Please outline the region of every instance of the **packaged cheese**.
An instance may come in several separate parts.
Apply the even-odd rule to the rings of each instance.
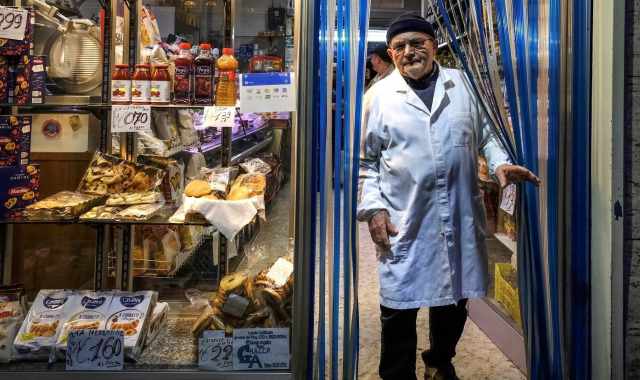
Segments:
[[[53,348],[64,323],[69,317],[68,313],[70,301],[72,298],[72,292],[68,290],[40,290],[35,299],[34,302],[25,319],[14,342],[16,350],[21,357],[30,358],[45,358],[49,356],[49,349]]]
[[[157,298],[157,293],[152,291],[142,291],[138,292],[115,292],[109,308],[106,329],[111,330],[122,330],[124,334],[125,355],[135,361],[141,353],[144,344],[147,331],[147,324],[151,316],[151,312],[155,306]]]
[[[7,363],[15,357],[13,341],[24,318],[25,311],[22,302],[22,297],[23,289],[16,287],[0,287],[0,363]]]
[[[96,330],[105,328],[107,316],[112,298],[112,292],[79,291],[73,294],[69,309],[73,311],[63,325],[56,344],[59,350],[65,350],[69,333],[81,330]]]

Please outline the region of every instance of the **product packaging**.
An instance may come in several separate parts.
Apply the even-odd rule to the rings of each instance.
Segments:
[[[0,363],[7,363],[14,359],[15,353],[13,342],[24,318],[25,310],[23,303],[23,298],[24,288],[16,286],[4,286],[0,288]]]
[[[40,169],[38,164],[30,164],[25,166],[17,166],[0,168],[0,217],[8,219],[17,218],[21,216],[24,209],[37,201],[39,197],[40,177]]]
[[[152,291],[141,291],[139,292],[119,292],[115,293],[109,308],[109,316],[107,320],[106,329],[111,330],[122,330],[124,334],[125,355],[134,360],[138,358],[142,351],[145,340],[145,334],[147,330],[145,326],[149,321],[151,317],[151,312],[155,306],[157,299],[157,293]]]
[[[79,291],[74,293],[68,307],[68,317],[63,325],[56,344],[58,350],[65,351],[67,346],[68,337],[71,332],[82,330],[95,330],[104,329],[105,327],[109,309],[113,296],[111,292]]]
[[[25,165],[29,163],[30,150],[31,128],[32,120],[31,116],[0,116],[0,167]]]

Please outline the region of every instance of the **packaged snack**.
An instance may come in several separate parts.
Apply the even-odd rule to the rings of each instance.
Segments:
[[[8,58],[0,55],[0,103],[9,103],[9,79],[10,75],[9,62]]]
[[[10,286],[0,287],[0,363],[8,363],[15,357],[14,346],[13,342],[20,326],[24,318],[25,312],[22,298],[24,290],[22,287]]]
[[[124,206],[96,206],[87,212],[81,215],[80,218],[82,220],[114,220],[117,218],[117,214],[125,208]]]
[[[202,167],[206,167],[206,160],[203,154],[198,152],[192,154],[188,157],[187,162],[185,173],[185,179],[189,180],[198,178],[200,175]]]
[[[217,196],[223,199],[228,195],[232,184],[238,175],[239,169],[236,167],[224,167],[218,168],[211,169],[207,168],[203,168],[201,172],[211,188]]]
[[[198,135],[197,131],[194,126],[194,114],[191,109],[178,109],[178,130],[182,144],[183,146],[187,147],[196,145],[199,143],[198,139]]]
[[[168,228],[166,233],[161,240],[162,250],[156,252],[155,259],[156,273],[160,275],[167,275],[174,266],[176,256],[180,253],[181,245],[178,233],[171,228]]]
[[[30,151],[31,129],[32,120],[31,116],[0,116],[0,167],[25,165],[29,163]]]
[[[14,342],[15,347],[19,355],[26,358],[40,358],[49,356],[49,349],[54,347],[63,324],[69,316],[68,311],[69,302],[72,298],[72,292],[67,290],[41,290],[37,295],[24,321]]]
[[[153,128],[156,139],[157,138],[164,141],[171,141],[175,140],[180,141],[180,137],[177,122],[175,110],[171,109],[165,110],[154,109],[152,113]]]
[[[39,219],[48,220],[55,219],[57,220],[72,219],[84,213],[97,205],[104,203],[106,197],[102,196],[69,191],[62,191],[26,207],[24,211],[24,217],[32,219]]]
[[[20,216],[26,207],[36,202],[39,197],[40,175],[40,169],[38,164],[30,164],[25,166],[9,167],[0,168],[0,217],[5,218],[15,218]]]
[[[235,200],[248,199],[257,196],[264,195],[266,187],[266,179],[264,175],[260,174],[245,174],[239,176],[234,183],[227,198],[229,200]]]
[[[77,191],[95,194],[112,194],[134,192],[140,192],[157,191],[164,175],[163,171],[153,167],[142,165],[98,152],[95,155],[78,187]]]
[[[165,174],[161,185],[161,189],[166,201],[173,203],[179,202],[184,189],[184,165],[181,163],[173,159],[156,156],[139,156],[138,161],[144,164],[156,167],[163,170]]]
[[[240,164],[240,167],[247,173],[257,173],[262,174],[266,176],[270,173],[272,169],[270,165],[260,158],[254,158]]]
[[[142,291],[138,292],[119,292],[115,293],[109,308],[109,316],[107,319],[106,329],[111,330],[122,330],[124,334],[125,355],[135,361],[141,353],[145,340],[145,335],[147,331],[146,326],[151,316],[151,312],[155,306],[157,299],[157,293],[152,291]]]
[[[161,192],[154,192],[148,191],[150,192],[131,193],[127,193],[111,194],[107,200],[106,203],[107,206],[124,206],[144,204],[155,203],[164,203],[164,198]]]
[[[161,210],[164,205],[157,203],[155,204],[141,204],[132,206],[127,208],[119,213],[118,214],[118,219],[123,220],[147,220],[154,216],[157,212]]]
[[[13,97],[13,103],[17,105],[25,105],[31,103],[31,77],[32,67],[31,58],[27,55],[25,55],[20,57],[15,67]]]
[[[113,296],[112,292],[79,291],[74,293],[69,304],[69,316],[63,325],[56,343],[58,349],[65,351],[69,333],[81,330],[93,330],[104,329],[105,327],[109,309]]]
[[[32,56],[31,75],[31,89],[30,100],[31,104],[42,104],[45,102],[46,88],[45,86],[46,82],[46,56]]]
[[[145,347],[150,346],[159,334],[162,329],[166,326],[169,312],[170,308],[168,303],[164,302],[159,302],[153,309],[152,315],[150,320],[148,334],[145,343]]]

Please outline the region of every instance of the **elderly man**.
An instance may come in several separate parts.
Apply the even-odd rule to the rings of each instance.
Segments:
[[[457,379],[452,361],[467,318],[466,299],[486,296],[488,265],[485,244],[485,214],[477,177],[478,153],[486,157],[491,173],[496,176],[503,187],[512,182],[526,181],[539,182],[538,178],[525,168],[512,164],[494,134],[485,115],[464,74],[458,70],[442,68],[434,61],[437,49],[434,30],[431,24],[419,16],[406,14],[393,21],[387,32],[388,51],[397,69],[373,86],[365,96],[364,127],[361,151],[359,220],[368,222],[370,234],[378,249],[382,332],[381,355],[379,374],[384,379],[415,379],[416,318],[419,307],[429,307],[429,350],[421,354],[427,368],[426,379]]]
[[[388,49],[386,44],[379,44],[370,52],[369,57],[369,61],[373,70],[376,74],[369,84],[367,89],[386,77],[395,69],[391,58],[388,53]]]

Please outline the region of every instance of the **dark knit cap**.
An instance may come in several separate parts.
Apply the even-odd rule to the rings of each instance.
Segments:
[[[387,44],[390,44],[393,37],[399,34],[410,31],[417,32],[422,32],[434,38],[436,38],[434,29],[431,23],[427,21],[422,17],[414,13],[406,13],[401,15],[392,21],[388,28],[386,36]]]

